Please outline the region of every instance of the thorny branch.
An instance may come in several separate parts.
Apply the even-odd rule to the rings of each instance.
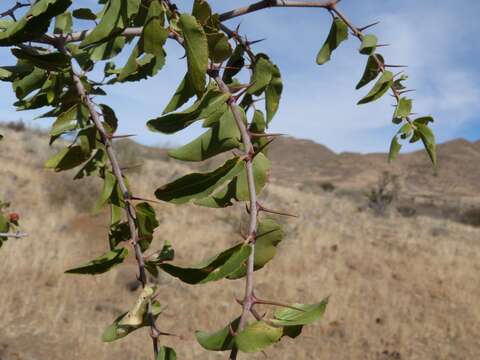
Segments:
[[[245,151],[244,156],[247,175],[250,207],[249,232],[246,237],[252,250],[247,262],[246,282],[244,298],[240,302],[242,306],[242,312],[237,332],[243,330],[249,313],[253,314],[258,319],[262,318],[253,307],[259,301],[255,298],[253,278],[254,268],[255,245],[258,213],[262,211],[269,211],[257,202],[253,169],[254,150],[251,138],[257,135],[249,132],[243,121],[236,102],[239,98],[232,95],[229,88],[218,74],[218,67],[208,73],[216,82],[222,92],[230,95],[228,103],[240,132]],[[129,192],[126,186],[122,172],[112,147],[111,139],[106,132],[93,103],[86,92],[78,74],[74,74],[73,78],[78,92],[90,112],[92,119],[100,133],[115,176],[124,195],[126,206],[125,211],[132,236],[131,243],[134,248],[142,284],[145,288],[147,283],[144,260],[138,241],[138,235],[135,221],[134,210],[131,201],[135,199]],[[357,29],[336,6],[340,0],[316,1],[269,0],[263,0],[256,3],[220,14],[221,22],[268,8],[280,7],[321,8],[333,13],[341,19],[358,39],[362,40],[364,36],[363,31],[371,25]],[[64,43],[81,41],[94,30],[90,29],[65,35],[54,35],[46,34],[36,41],[57,46]],[[238,29],[234,31],[221,23],[221,29],[231,38],[243,46],[251,62],[255,62],[255,55],[249,47],[252,43],[238,34]],[[157,339],[160,333],[156,327],[149,306],[149,311],[151,322],[151,331],[156,358],[158,351]],[[122,36],[131,37],[142,36],[143,27],[132,27],[124,29]],[[176,40],[180,45],[184,45],[183,39],[178,33],[171,31],[168,38]],[[373,56],[380,70],[384,72],[387,66],[381,61],[377,55]],[[391,89],[396,100],[400,101],[400,93],[392,84]],[[239,351],[234,347],[230,354],[230,360],[235,360]],[[11,15],[8,11],[0,15],[5,16]],[[411,123],[411,119],[407,118],[407,122]],[[17,8],[24,6],[16,4]],[[167,4],[171,5],[169,1],[165,0]]]
[[[139,244],[139,240],[137,228],[135,221],[135,210],[132,204],[132,197],[126,185],[123,174],[116,155],[113,149],[111,140],[101,121],[99,114],[96,109],[94,104],[91,100],[78,74],[72,71],[73,80],[77,90],[78,94],[89,111],[90,116],[100,134],[101,140],[105,147],[107,155],[111,164],[113,173],[124,197],[125,205],[125,211],[131,235],[130,242],[134,250],[139,272],[139,278],[144,288],[147,284],[147,279],[144,258]],[[160,333],[156,327],[151,310],[151,300],[148,304],[147,315],[149,319],[151,330],[151,334],[155,357],[156,360],[158,353],[158,338]]]

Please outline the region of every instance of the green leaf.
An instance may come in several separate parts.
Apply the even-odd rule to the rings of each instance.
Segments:
[[[263,321],[258,321],[249,325],[242,331],[235,336],[235,343],[239,350],[246,353],[252,353],[261,351],[279,341],[283,333],[283,329],[280,327],[274,327]]]
[[[249,94],[253,94],[258,95],[265,90],[270,83],[272,79],[273,73],[278,74],[278,69],[276,69],[274,64],[269,60],[267,56],[263,54],[259,54],[254,65],[253,74],[250,81],[251,85],[246,92]]]
[[[358,102],[358,105],[365,104],[377,100],[383,96],[389,89],[392,85],[393,81],[393,73],[389,71],[385,71],[371,90],[365,97]]]
[[[228,84],[232,82],[233,77],[241,71],[245,64],[244,55],[245,51],[243,45],[238,45],[235,49],[232,55],[229,59],[226,65],[223,75],[223,81]]]
[[[389,152],[389,162],[391,162],[396,159],[400,151],[402,146],[398,141],[396,134],[392,139]]]
[[[197,101],[193,105],[181,112],[168,114],[148,121],[147,126],[151,131],[171,134],[181,130],[187,127],[196,121],[207,118],[208,117],[215,113],[223,113],[226,111],[227,107],[228,94],[224,94],[216,89],[210,89]]]
[[[39,36],[47,31],[51,21],[55,17],[65,12],[72,3],[70,0],[39,0],[34,3],[21,19],[10,24],[5,31],[0,32],[0,46],[11,46],[37,39]]]
[[[402,120],[406,118],[411,114],[412,108],[412,100],[404,97],[400,99],[395,111],[393,118],[394,123],[401,123]]]
[[[13,48],[10,52],[19,59],[27,61],[40,68],[45,70],[54,71],[65,70],[70,66],[71,62],[70,58],[68,55],[58,52],[49,52],[37,50],[29,49],[23,49]]]
[[[45,163],[45,167],[53,169],[57,172],[68,170],[77,167],[88,159],[89,155],[84,153],[83,149],[79,146],[74,146],[63,149],[51,158]]]
[[[271,121],[277,112],[279,107],[280,100],[283,89],[283,84],[280,72],[277,66],[274,64],[274,69],[271,80],[265,91],[265,96],[267,119],[267,125]]]
[[[429,127],[419,122],[414,121],[416,128],[417,128],[415,132],[419,135],[429,156],[431,160],[433,165],[435,166],[437,165],[436,146],[435,137],[433,133]]]
[[[56,17],[54,29],[54,33],[57,34],[68,34],[72,32],[72,28],[73,22],[71,13],[67,12],[61,14]]]
[[[65,133],[72,131],[76,129],[80,126],[81,127],[85,124],[89,117],[88,113],[88,109],[82,104],[75,104],[65,111],[61,113],[53,124],[51,129],[49,135],[56,137]]]
[[[370,55],[374,54],[377,46],[378,40],[376,36],[372,34],[368,34],[363,36],[361,46],[359,50],[360,53],[364,55]]]
[[[145,53],[152,54],[161,59],[165,59],[165,51],[162,49],[168,37],[169,33],[164,27],[164,11],[159,1],[152,1],[149,7],[147,17],[142,36],[143,49]]]
[[[138,11],[140,4],[140,0],[129,0],[115,1],[111,0],[106,2],[104,9],[102,11],[103,15],[97,26],[89,33],[79,46],[83,48],[101,43],[109,40],[109,39],[118,35],[128,26],[130,20]]]
[[[331,59],[331,55],[334,50],[344,41],[348,39],[348,27],[340,18],[336,17],[333,22],[328,36],[324,44],[318,54],[316,61],[318,65],[323,65]]]
[[[208,282],[220,280],[235,272],[249,256],[251,252],[251,247],[248,245],[240,244],[226,250],[219,254],[199,264],[189,267],[182,267],[167,263],[161,264],[160,268],[164,271],[186,283],[191,284],[203,284]]]
[[[182,30],[184,38],[184,43],[186,51],[189,76],[197,95],[203,94],[206,82],[205,78],[208,65],[208,43],[206,35],[201,25],[197,21],[195,17],[187,14],[181,14],[179,24]]]
[[[200,331],[195,331],[195,336],[199,344],[205,349],[211,351],[221,351],[232,350],[234,343],[234,339],[231,333],[231,330],[235,332],[238,327],[240,318],[238,318],[222,329],[213,333],[209,333]]]
[[[150,320],[144,313],[142,324],[133,326],[127,325],[120,325],[120,323],[125,317],[129,313],[124,313],[114,320],[114,321],[110,326],[106,328],[102,335],[102,341],[107,342],[111,342],[122,338],[134,331],[141,328],[150,326]],[[152,301],[152,314],[154,319],[158,318],[164,308],[156,301]],[[170,359],[175,359],[174,357]]]
[[[86,263],[78,267],[67,270],[65,273],[74,274],[90,274],[92,275],[105,273],[115,266],[123,262],[128,255],[128,251],[125,247],[120,249],[114,249],[106,253],[100,257],[96,259]]]
[[[139,244],[143,252],[147,250],[153,238],[154,231],[159,225],[156,215],[155,211],[151,205],[145,202],[135,205],[136,220],[138,228],[139,236]]]
[[[212,11],[207,1],[203,0],[195,0],[193,6],[192,10],[192,14],[197,20],[201,25],[205,25],[208,21],[212,15]]]
[[[195,95],[195,90],[191,82],[187,73],[182,80],[182,81],[176,90],[172,98],[163,111],[163,114],[169,113],[178,109],[179,108]]]
[[[233,200],[242,201],[249,201],[248,183],[245,167],[240,173],[222,189],[207,197],[201,198],[194,203],[197,205],[215,208],[221,208],[233,205]],[[260,153],[255,156],[253,163],[254,176],[257,194],[259,194],[267,182],[270,168],[270,162],[263,153]]]
[[[243,161],[240,158],[236,157],[227,161],[221,166],[213,171],[206,173],[193,173],[185,176],[161,187],[156,190],[155,195],[158,199],[169,202],[179,204],[185,203],[193,199],[199,199],[207,196],[224,183],[230,180],[238,174],[244,167]]]
[[[18,99],[23,99],[32,92],[42,87],[45,82],[47,78],[47,71],[35,67],[32,72],[29,73],[22,77],[17,78],[13,83],[13,88]]]
[[[276,254],[278,244],[282,241],[284,234],[280,225],[271,219],[266,219],[259,221],[255,245],[254,266],[254,272],[264,267],[267,263],[273,259]],[[237,279],[245,276],[247,266],[246,261],[236,272],[227,277],[230,279]]]
[[[359,82],[356,86],[357,90],[361,88],[377,78],[377,76],[381,73],[381,69],[378,64],[379,61],[382,64],[384,64],[384,59],[381,55],[377,54],[374,56],[369,56],[366,67],[363,74],[361,79]]]
[[[105,172],[104,180],[104,184],[100,196],[97,201],[95,205],[94,210],[95,212],[99,210],[105,205],[112,195],[113,191],[114,190],[117,183],[117,182],[116,178],[112,172],[108,171]]]
[[[325,312],[328,302],[328,298],[320,302],[315,304],[296,304],[290,305],[294,308],[282,308],[275,311],[274,315],[274,319],[270,320],[273,325],[280,326],[301,326],[308,325],[314,322],[320,318]]]
[[[221,32],[217,32],[215,33],[210,33],[206,34],[207,38],[208,45],[209,51],[209,56],[212,60],[212,61],[216,63],[220,63],[224,61],[229,58],[232,54],[232,48],[225,34]]]
[[[126,44],[126,38],[123,36],[117,36],[112,38],[105,42],[100,43],[100,44],[93,47],[89,50],[91,60],[96,61],[107,60],[112,58],[119,54],[123,49]]]
[[[96,20],[97,18],[97,16],[88,8],[81,8],[73,10],[72,14],[74,18],[85,20]]]
[[[241,136],[231,111],[227,110],[213,126],[212,128],[191,142],[177,149],[171,150],[167,153],[172,157],[184,161],[202,161],[229,150],[240,147],[241,141],[240,143]]]
[[[161,347],[160,345],[159,350],[156,360],[175,360],[177,359],[175,350],[173,348],[162,346]]]

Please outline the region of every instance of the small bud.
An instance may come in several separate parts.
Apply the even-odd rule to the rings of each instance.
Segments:
[[[17,213],[10,213],[8,216],[10,224],[11,223],[17,224],[20,218],[19,214]]]

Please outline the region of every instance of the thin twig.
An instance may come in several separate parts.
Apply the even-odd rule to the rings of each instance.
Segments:
[[[14,238],[23,238],[28,236],[28,234],[26,233],[0,233],[0,239],[1,237]]]
[[[248,314],[254,303],[253,288],[254,259],[255,257],[255,245],[257,226],[257,198],[253,168],[253,162],[254,148],[248,131],[244,123],[239,109],[235,104],[235,97],[230,92],[228,87],[223,81],[221,77],[217,75],[214,79],[222,92],[230,95],[229,106],[241,135],[243,144],[245,149],[245,162],[247,177],[250,205],[249,232],[248,237],[250,241],[251,252],[247,262],[245,293],[242,303],[242,312],[237,330],[237,332],[244,330]],[[230,360],[236,359],[238,351],[235,347],[230,354]]]
[[[78,94],[89,111],[90,116],[100,134],[101,140],[105,147],[107,155],[111,164],[113,173],[117,181],[124,198],[125,204],[125,211],[131,235],[130,242],[134,250],[139,272],[139,278],[144,288],[147,284],[147,279],[144,258],[139,243],[137,227],[135,220],[135,210],[131,202],[132,197],[126,185],[123,174],[116,155],[113,149],[111,140],[107,132],[104,127],[99,115],[94,105],[86,91],[84,86],[78,74],[72,70],[73,81],[77,90]],[[148,302],[147,315],[149,319],[155,358],[156,360],[158,353],[158,329],[156,328],[151,308],[151,302]]]
[[[220,14],[220,21],[224,21],[250,13],[264,9],[274,7],[288,7],[317,8],[321,8],[330,9],[341,0],[317,1],[303,1],[281,0],[263,0],[256,3],[243,7]]]

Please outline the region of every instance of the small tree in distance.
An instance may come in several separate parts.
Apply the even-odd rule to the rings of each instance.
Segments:
[[[258,195],[266,185],[271,164],[268,158],[268,145],[279,135],[267,133],[268,127],[278,110],[283,89],[281,72],[267,54],[255,52],[252,47],[255,43],[222,22],[270,7],[306,7],[323,9],[332,15],[332,27],[315,61],[320,65],[329,61],[334,50],[351,35],[360,41],[359,53],[366,58],[365,70],[356,88],[361,88],[373,82],[371,89],[357,104],[370,103],[390,93],[396,102],[392,122],[401,126],[391,141],[389,160],[396,159],[403,142],[422,141],[432,162],[436,165],[435,140],[428,124],[434,120],[429,116],[412,118],[412,100],[406,97],[405,74],[391,72],[396,65],[389,65],[377,50],[382,46],[369,31],[374,24],[356,27],[337,6],[339,0],[315,1],[265,0],[221,14],[214,13],[206,0],[194,0],[191,13],[181,13],[173,2],[168,0],[100,0],[101,9],[75,7],[71,0],[39,0],[16,3],[0,15],[0,45],[11,49],[17,64],[0,67],[0,79],[11,83],[18,100],[14,105],[20,110],[50,108],[40,117],[56,119],[50,130],[50,145],[66,134],[73,135],[71,142],[45,163],[47,167],[57,172],[78,168],[75,180],[90,176],[100,177],[104,184],[94,208],[108,207],[111,214],[108,237],[109,251],[93,260],[66,271],[70,274],[101,274],[124,262],[131,251],[135,257],[142,290],[135,304],[104,330],[102,339],[107,342],[116,341],[145,326],[152,340],[153,356],[155,360],[176,359],[176,351],[161,344],[160,337],[168,334],[155,323],[164,310],[159,302],[163,291],[149,282],[147,272],[155,276],[162,271],[188,284],[196,285],[227,279],[245,278],[245,291],[238,316],[218,331],[195,333],[197,340],[205,350],[228,352],[230,359],[236,359],[239,352],[250,353],[262,351],[287,336],[293,338],[299,336],[303,327],[319,319],[327,308],[327,298],[308,304],[287,304],[278,299],[259,299],[255,293],[254,274],[272,260],[283,237],[282,226],[269,217],[268,213],[281,214],[258,201]],[[169,243],[149,252],[154,232],[159,224],[150,201],[133,194],[115,150],[114,140],[125,136],[117,133],[118,121],[113,108],[97,100],[106,94],[105,89],[116,84],[142,80],[155,76],[166,63],[164,44],[172,40],[185,50],[187,66],[186,73],[162,114],[146,123],[150,131],[174,134],[201,120],[206,131],[195,140],[168,153],[174,159],[193,162],[204,161],[220,154],[232,154],[228,160],[217,168],[207,172],[189,174],[155,189],[157,200],[177,204],[192,202],[199,206],[219,209],[244,203],[249,217],[248,230],[242,242],[222,251],[201,263],[186,267],[175,265],[173,246]],[[8,218],[0,212],[0,241],[25,235],[9,231],[18,223],[18,216]],[[277,307],[271,316],[261,315],[256,310],[257,303]],[[78,20],[91,22],[91,30],[74,31]],[[128,60],[121,65],[113,60],[130,48]],[[103,79],[94,80],[92,70],[103,66]],[[240,80],[244,73],[250,79],[246,84]]]

